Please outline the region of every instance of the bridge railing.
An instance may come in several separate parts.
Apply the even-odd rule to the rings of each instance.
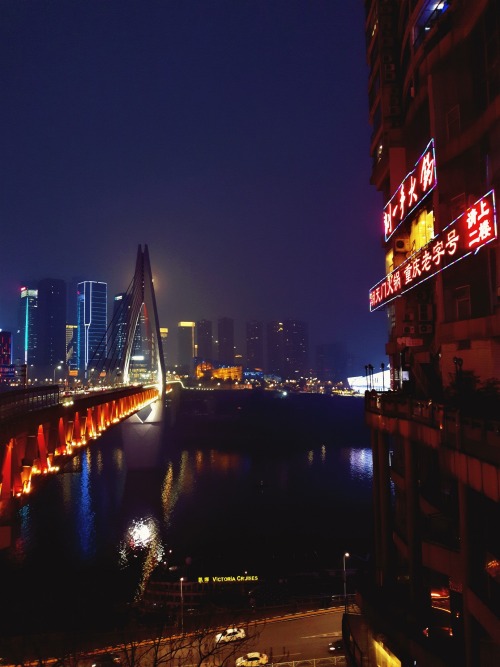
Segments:
[[[0,393],[0,421],[2,421],[20,415],[60,404],[60,394],[58,385],[49,385],[49,386],[25,388],[6,391]]]

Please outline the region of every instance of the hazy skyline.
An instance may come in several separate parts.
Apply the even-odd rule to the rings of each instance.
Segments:
[[[178,321],[232,317],[242,330],[246,320],[303,319],[309,326],[311,351],[317,344],[341,341],[366,364],[384,362],[385,314],[369,313],[368,291],[383,276],[384,260],[380,245],[383,200],[369,183],[370,165],[363,3],[327,1],[158,1],[19,2],[6,0],[0,5],[3,104],[1,108],[3,195],[0,202],[5,244],[0,274],[0,328],[15,327],[19,284],[28,277],[83,278],[107,282],[110,297],[126,289],[132,278],[138,244],[149,245],[161,325],[174,329]]]

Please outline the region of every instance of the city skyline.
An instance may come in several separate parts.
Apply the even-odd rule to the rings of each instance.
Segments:
[[[73,355],[79,358],[88,355],[85,335],[82,328],[86,319],[94,321],[89,309],[81,306],[86,300],[88,286],[100,286],[104,291],[99,317],[100,332],[93,344],[94,348],[102,337],[107,339],[108,356],[119,355],[124,342],[122,303],[128,302],[129,294],[122,292],[115,295],[108,294],[106,283],[91,281],[78,282],[75,294],[67,293],[67,282],[61,279],[29,280],[30,288],[21,288],[18,304],[18,324],[11,333],[11,352],[10,357],[15,365],[26,363],[50,370],[67,360],[68,368],[74,363]],[[292,345],[285,355],[293,367],[296,361],[291,340],[297,337],[304,340],[299,344],[305,348],[299,355],[303,359],[298,365],[302,370],[301,375],[316,374],[320,365],[324,369],[324,362],[318,364],[317,358],[324,357],[326,347],[337,349],[336,358],[342,346],[336,341],[311,348],[308,342],[309,323],[292,318],[282,318],[269,321],[247,320],[240,322],[230,317],[223,317],[216,320],[182,321],[177,323],[176,331],[163,326],[163,345],[167,348],[166,363],[172,368],[177,365],[191,367],[191,362],[195,357],[225,365],[233,365],[236,360],[249,368],[267,368],[268,372],[280,373],[277,368],[272,368],[273,364],[283,367],[283,361],[273,360],[272,341],[277,331],[288,332],[282,342],[275,341],[278,347]],[[179,337],[181,330],[191,329],[191,343],[186,347]],[[346,349],[344,365],[352,365],[352,353]],[[52,297],[52,304],[45,305],[47,288]],[[74,303],[78,312],[76,324],[72,322]],[[78,366],[83,368],[81,359],[76,361]],[[27,303],[31,304],[28,317]],[[54,344],[55,340],[62,341],[59,345]],[[76,333],[69,335],[68,328]]]
[[[178,321],[231,316],[237,321],[294,318],[309,322],[312,347],[340,339],[360,356],[360,365],[384,361],[386,325],[384,314],[369,312],[368,293],[384,269],[379,250],[383,202],[369,182],[369,126],[362,3],[347,3],[256,2],[170,3],[90,2],[80,5],[58,1],[49,4],[2,2],[1,48],[3,57],[5,102],[1,110],[4,129],[2,220],[13,236],[23,230],[18,252],[8,253],[0,269],[0,328],[13,329],[12,312],[23,275],[108,282],[110,295],[124,291],[131,280],[137,244],[149,244],[160,319],[163,325],[172,328]]]

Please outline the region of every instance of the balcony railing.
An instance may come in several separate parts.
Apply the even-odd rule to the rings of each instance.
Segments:
[[[378,394],[374,392],[365,392],[365,412],[404,420],[413,421],[423,424],[439,432],[441,443],[449,448],[456,449],[496,465],[500,465],[500,422],[499,418],[484,419],[466,415],[458,408],[437,403],[431,400],[415,399],[406,395],[393,392]]]

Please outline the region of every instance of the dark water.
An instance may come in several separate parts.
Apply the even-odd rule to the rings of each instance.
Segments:
[[[0,553],[3,606],[10,611],[2,627],[5,632],[31,628],[42,630],[56,626],[98,625],[107,621],[138,594],[151,569],[161,560],[169,563],[181,577],[224,576],[247,572],[261,577],[340,567],[344,551],[364,553],[370,548],[372,468],[368,434],[363,421],[362,399],[298,395],[284,399],[235,394],[208,395],[185,400],[174,423],[170,407],[161,423],[147,423],[147,410],[106,432],[75,458],[66,472],[42,480],[27,504],[19,509],[11,548]]]

